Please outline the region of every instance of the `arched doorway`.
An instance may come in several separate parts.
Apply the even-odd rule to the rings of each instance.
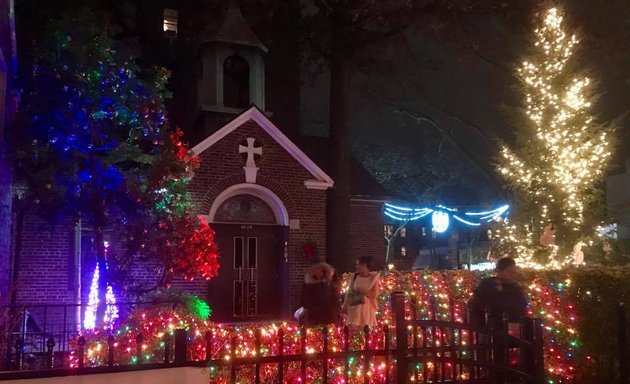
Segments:
[[[211,281],[209,291],[209,302],[213,310],[214,321],[247,321],[279,318],[282,313],[284,297],[283,285],[286,267],[283,258],[286,235],[286,224],[288,220],[284,206],[277,196],[267,189],[256,185],[246,184],[229,188],[215,199],[209,218],[216,233],[216,240],[219,248],[221,269],[218,277]]]

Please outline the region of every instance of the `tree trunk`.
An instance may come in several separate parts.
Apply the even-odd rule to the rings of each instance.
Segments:
[[[350,86],[349,53],[343,43],[343,30],[337,21],[333,26],[333,45],[330,60],[330,70],[331,74],[330,83],[329,114],[329,157],[331,177],[334,181],[334,187],[328,192],[327,217],[327,250],[328,260],[338,269],[343,272],[352,270],[354,262],[351,255],[350,222],[351,164],[350,138],[351,134],[351,128],[348,111],[348,95]]]

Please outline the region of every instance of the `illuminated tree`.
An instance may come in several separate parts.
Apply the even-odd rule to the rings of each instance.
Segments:
[[[580,241],[588,242],[595,231],[598,220],[600,192],[598,188],[610,157],[610,127],[596,123],[589,113],[592,97],[589,91],[590,80],[576,72],[569,64],[578,43],[577,37],[566,33],[563,28],[561,11],[554,7],[545,12],[541,25],[535,32],[534,53],[517,68],[525,97],[525,109],[528,119],[515,148],[502,147],[498,169],[517,193],[518,205],[516,218],[499,232],[502,244],[512,246],[522,261],[534,266],[561,266],[571,261],[573,247]],[[551,229],[555,230],[556,244],[539,245],[539,239],[546,227],[549,237]]]
[[[169,132],[164,103],[168,74],[159,68],[149,74],[136,65],[137,51],[134,44],[113,38],[112,28],[105,19],[86,10],[81,13],[51,20],[49,27],[37,36],[32,47],[25,52],[23,74],[24,94],[19,115],[20,135],[16,137],[16,167],[21,184],[28,186],[22,197],[35,205],[39,214],[54,221],[80,221],[93,228],[99,273],[95,281],[98,306],[95,317],[98,325],[105,317],[107,287],[137,261],[144,260],[162,269],[156,285],[167,282],[175,276],[211,278],[218,272],[217,253],[213,230],[193,216],[185,185],[199,161],[188,155],[186,146],[181,144],[181,131]],[[121,252],[106,254],[105,232],[125,235],[117,247]]]

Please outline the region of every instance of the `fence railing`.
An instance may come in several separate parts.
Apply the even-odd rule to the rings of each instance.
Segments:
[[[47,342],[45,356],[47,370],[0,373],[0,380],[7,379],[112,372],[174,366],[199,366],[207,370],[212,382],[237,383],[295,382],[306,383],[316,380],[324,384],[336,382],[353,383],[463,382],[474,383],[503,382],[542,383],[544,378],[541,322],[536,319],[524,319],[516,323],[503,322],[492,327],[476,326],[463,322],[436,320],[435,315],[420,319],[406,311],[404,294],[396,291],[390,297],[394,318],[393,328],[387,326],[354,330],[347,328],[323,327],[315,329],[279,327],[272,337],[262,335],[262,327],[256,328],[252,339],[248,344],[238,332],[231,332],[227,338],[217,345],[217,338],[223,336],[210,329],[204,335],[205,357],[191,362],[191,337],[184,329],[176,329],[172,337],[165,336],[159,364],[144,364],[143,334],[137,334],[135,356],[136,365],[124,366],[119,364],[116,338],[111,334],[106,343],[107,356],[101,367],[89,367],[87,361],[86,340],[82,335],[77,339],[74,353],[77,369],[52,369],[55,365],[54,339]],[[510,331],[516,325],[517,335]]]
[[[60,368],[66,366],[67,356],[72,350],[74,343],[84,330],[82,322],[88,305],[86,302],[80,304],[25,304],[2,308],[3,312],[12,317],[12,321],[7,321],[11,326],[1,338],[4,342],[5,353],[0,356],[5,356],[5,361],[0,361],[0,369],[8,367],[16,369],[35,369],[48,368],[47,356],[52,350],[54,367]],[[174,308],[182,304],[178,302],[161,302],[134,302],[130,303],[122,302],[116,304],[119,315],[123,317],[140,308],[150,308],[157,305],[168,305]]]

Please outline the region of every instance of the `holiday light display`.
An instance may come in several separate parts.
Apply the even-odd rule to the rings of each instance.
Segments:
[[[132,40],[121,40],[108,18],[83,7],[77,14],[69,13],[59,18],[51,18],[43,33],[35,35],[22,78],[24,91],[19,113],[24,128],[16,138],[16,175],[27,187],[24,198],[38,205],[37,213],[55,222],[79,220],[93,230],[98,276],[92,301],[96,306],[96,314],[86,313],[87,326],[92,327],[92,315],[97,325],[109,317],[106,306],[108,292],[129,290],[146,289],[146,281],[139,283],[130,266],[151,268],[155,276],[154,286],[168,285],[175,277],[212,279],[218,273],[218,253],[212,229],[194,215],[187,185],[200,160],[189,154],[180,129],[170,129],[164,101],[170,96],[167,87],[169,72],[163,68],[140,68],[136,62],[138,52]],[[104,234],[117,239],[116,252],[106,255]]]
[[[97,308],[99,300],[98,289],[100,276],[98,263],[96,264],[90,288],[90,291],[88,299],[88,304],[85,311],[83,323],[84,329],[91,330],[95,328],[96,324]],[[118,308],[116,305],[116,299],[111,285],[108,285],[106,295],[106,308],[102,326],[106,329],[112,329],[114,326],[114,321],[119,317]]]
[[[100,276],[99,266],[97,262],[96,264],[90,288],[88,300],[88,304],[85,311],[83,323],[84,329],[90,330],[95,328],[96,324],[97,309],[99,301],[99,296],[98,292]],[[104,329],[113,329],[115,320],[119,317],[116,301],[112,286],[108,284],[105,296],[106,300],[106,307],[103,322]],[[106,254],[109,248],[109,241],[104,243]]]
[[[210,358],[228,361],[233,357],[273,356],[279,354],[279,331],[283,330],[284,355],[302,353],[302,336],[305,340],[304,353],[315,353],[323,351],[322,328],[315,328],[302,335],[302,330],[296,323],[272,323],[239,325],[221,325],[202,320],[189,311],[175,311],[170,308],[154,308],[146,311],[140,310],[134,313],[114,331],[117,364],[138,364],[136,336],[140,331],[144,336],[141,347],[143,362],[162,362],[164,346],[172,337],[174,328],[186,328],[189,336],[188,347],[188,359],[203,361],[206,357],[206,331],[212,331]],[[368,344],[371,348],[383,348],[385,337],[382,326],[393,326],[393,316],[389,302],[391,291],[404,291],[406,301],[415,305],[405,305],[407,318],[415,311],[415,318],[464,322],[466,315],[466,305],[481,275],[462,270],[457,271],[419,271],[408,273],[390,271],[382,276],[377,316],[379,326],[370,332]],[[551,281],[533,276],[525,286],[531,302],[530,315],[542,318],[544,326],[546,370],[549,384],[567,382],[575,376],[581,354],[577,326],[578,315],[568,293],[573,283],[567,278]],[[371,357],[369,367],[364,366],[361,355],[348,361],[350,383],[362,383],[364,375],[369,375],[371,383],[385,383],[387,374],[395,371],[394,366],[386,364],[384,359]],[[107,332],[99,330],[86,333],[86,366],[97,366],[107,364]],[[328,363],[328,376],[331,383],[345,383],[345,361],[331,359]],[[344,349],[343,327],[327,326],[329,336],[328,351],[337,352]],[[208,370],[212,383],[230,383],[230,368],[209,365]],[[285,364],[285,383],[300,383],[300,362]],[[261,369],[261,382],[270,382],[277,377],[278,364],[262,364]],[[349,334],[349,349],[360,351],[365,344],[364,332],[354,331]],[[237,367],[237,383],[253,383],[252,365]],[[312,362],[307,366],[307,383],[316,382],[322,373],[321,362]],[[76,354],[73,354],[70,365],[77,367]],[[256,333],[260,334],[260,348],[256,347]],[[439,342],[439,339],[429,339],[427,343]]]
[[[434,208],[422,207],[407,207],[386,203],[384,209],[384,214],[388,217],[397,221],[405,222],[416,221],[425,217],[431,214],[431,219],[433,230],[438,233],[442,233],[448,230],[450,223],[450,216],[459,222],[469,226],[479,226],[483,223],[502,220],[506,217],[509,210],[509,205],[503,205],[495,209],[487,211],[468,211],[460,213],[457,209],[440,205]]]
[[[527,127],[516,148],[502,147],[499,171],[519,194],[519,214],[496,234],[504,246],[512,248],[521,265],[536,268],[560,268],[570,263],[573,258],[571,252],[574,245],[592,236],[596,222],[598,192],[596,186],[601,180],[610,157],[609,129],[595,123],[589,112],[591,105],[588,92],[590,79],[579,75],[573,75],[568,64],[578,43],[576,35],[568,35],[563,29],[562,12],[557,8],[551,8],[545,12],[541,27],[535,30],[536,41],[534,45],[536,53],[523,62],[517,70],[524,89],[526,112],[531,125]],[[551,223],[557,231],[558,245],[550,245],[542,252],[537,252],[538,240],[543,228]],[[543,258],[536,260],[536,253],[543,253]]]

